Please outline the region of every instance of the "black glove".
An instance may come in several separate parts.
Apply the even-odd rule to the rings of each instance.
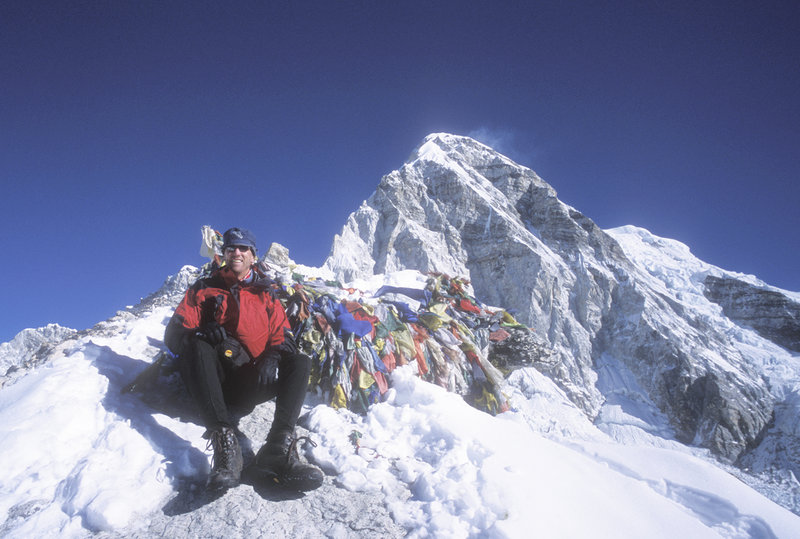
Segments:
[[[216,346],[223,342],[227,336],[225,329],[219,323],[213,320],[201,326],[201,332],[207,342],[213,346]]]
[[[258,380],[260,385],[264,386],[274,384],[278,378],[278,368],[280,357],[280,353],[276,350],[272,350],[272,351],[265,353],[260,359],[258,366]]]

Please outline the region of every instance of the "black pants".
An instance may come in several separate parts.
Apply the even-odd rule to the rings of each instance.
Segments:
[[[199,406],[206,429],[213,430],[223,426],[235,427],[229,407],[235,407],[240,416],[249,414],[256,405],[275,398],[276,404],[271,433],[292,433],[302,408],[307,388],[311,362],[304,354],[282,354],[279,362],[277,382],[268,386],[259,384],[257,370],[249,364],[236,368],[223,364],[214,348],[203,340],[195,339],[186,348],[179,361],[181,376],[190,393]]]

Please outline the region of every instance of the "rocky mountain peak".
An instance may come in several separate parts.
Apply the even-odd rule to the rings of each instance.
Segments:
[[[626,400],[646,403],[652,413],[666,414],[679,440],[701,444],[726,459],[734,460],[757,444],[772,417],[774,403],[765,381],[743,349],[719,326],[729,322],[707,319],[710,301],[699,294],[681,296],[633,262],[613,236],[599,228],[589,217],[558,200],[556,190],[530,169],[468,137],[439,133],[428,135],[403,166],[383,177],[375,192],[350,217],[335,241],[324,266],[344,281],[402,269],[447,273],[471,279],[476,295],[491,305],[502,305],[527,324],[554,350],[549,363],[539,365],[591,419],[602,417],[602,410]],[[604,361],[614,361],[629,371],[636,387],[612,387],[597,381]],[[702,288],[702,275],[694,277],[695,286]]]

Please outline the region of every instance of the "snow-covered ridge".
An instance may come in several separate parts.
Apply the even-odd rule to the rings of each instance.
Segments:
[[[96,336],[116,331],[121,321],[145,316],[158,307],[175,307],[189,284],[195,280],[201,271],[197,268],[188,265],[181,268],[176,274],[168,276],[160,289],[144,298],[136,304],[118,312],[106,321],[99,322],[91,328],[79,331],[53,324],[40,328],[24,329],[9,342],[0,344],[0,386],[14,383],[19,377],[24,376],[26,370],[42,365],[54,354],[58,354],[60,349],[70,346],[70,342],[82,336]]]
[[[42,355],[46,351],[41,348],[48,347],[74,335],[76,330],[52,323],[40,328],[32,328],[23,330],[9,341],[0,344],[0,376],[5,375],[9,370],[22,367],[41,351]]]
[[[776,291],[800,302],[800,292],[789,291],[772,286],[753,275],[723,269],[702,261],[692,254],[689,246],[677,240],[657,236],[645,229],[631,225],[604,230],[609,234],[623,247],[627,256],[640,268],[678,291],[691,290],[702,293],[702,283],[708,275],[731,278],[746,282],[754,286]]]

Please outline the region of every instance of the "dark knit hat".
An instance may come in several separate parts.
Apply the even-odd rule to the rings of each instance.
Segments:
[[[254,254],[257,252],[255,236],[249,230],[237,228],[232,228],[223,233],[223,251],[230,246],[245,246],[251,248]]]

